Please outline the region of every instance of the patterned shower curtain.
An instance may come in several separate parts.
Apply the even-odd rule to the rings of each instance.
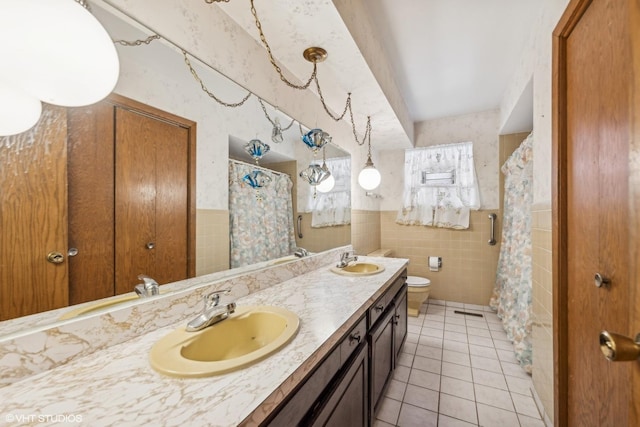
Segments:
[[[530,134],[502,166],[502,172],[505,176],[503,230],[495,286],[490,305],[497,313],[509,338],[513,343],[515,355],[520,364],[527,372],[531,373],[532,359],[531,333],[532,327],[531,309],[532,301],[532,251],[531,228],[531,207],[533,199],[533,191],[532,150],[533,134]]]
[[[230,225],[230,259],[231,269],[292,254],[296,247],[293,223],[292,197],[291,192],[293,184],[289,176],[285,174],[273,173],[260,169],[271,177],[271,181],[266,187],[255,189],[244,182],[243,178],[255,169],[252,165],[229,162],[229,213]]]

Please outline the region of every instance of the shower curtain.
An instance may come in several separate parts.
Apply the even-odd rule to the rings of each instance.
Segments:
[[[271,178],[271,182],[263,188],[254,189],[242,179],[256,168],[251,165],[229,162],[229,193],[230,259],[231,269],[292,254],[296,247],[293,224],[293,216],[291,191],[293,184],[290,178],[286,174],[272,173],[261,168]]]
[[[532,252],[531,229],[531,207],[533,198],[532,143],[534,134],[530,134],[508,159],[501,169],[505,177],[503,230],[495,286],[489,305],[496,311],[509,338],[513,343],[515,355],[520,364],[527,372],[531,373],[532,357],[531,335],[532,323],[531,315],[532,293]]]

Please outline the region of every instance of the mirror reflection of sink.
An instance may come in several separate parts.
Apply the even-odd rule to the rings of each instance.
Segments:
[[[377,264],[365,262],[356,262],[343,268],[333,267],[330,270],[338,274],[350,276],[359,276],[372,275],[380,273],[385,270],[383,266]]]
[[[282,308],[270,306],[246,306],[237,308],[235,312],[226,319],[198,332],[186,332],[183,326],[165,336],[152,347],[150,354],[150,364],[157,372],[176,377],[203,377],[217,375],[237,370],[255,363],[274,353],[293,339],[299,327],[299,318],[295,313]]]
[[[279,258],[278,258],[268,263],[269,266],[277,265],[285,263],[299,259],[294,255],[290,255]]]
[[[129,293],[121,296],[110,299],[103,301],[99,301],[93,304],[73,309],[63,314],[58,320],[63,320],[70,319],[75,317],[111,307],[125,302],[141,299],[137,294],[133,293]]]

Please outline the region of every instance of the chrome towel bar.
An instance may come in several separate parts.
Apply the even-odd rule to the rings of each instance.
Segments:
[[[490,246],[496,245],[497,242],[495,238],[495,221],[497,217],[498,216],[494,213],[487,215],[491,222],[491,231],[490,238],[488,242]]]

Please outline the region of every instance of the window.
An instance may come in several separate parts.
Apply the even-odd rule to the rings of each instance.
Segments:
[[[341,225],[346,224],[350,224],[351,204],[351,158],[348,157],[326,159],[327,166],[335,180],[335,184],[332,190],[325,193],[310,191],[307,203],[307,212],[312,212],[312,227],[317,228]]]
[[[421,225],[460,229],[465,229],[469,227],[469,211],[480,209],[480,202],[478,186],[473,157],[473,144],[469,142],[405,150],[403,205],[397,217],[396,223],[411,225]]]

